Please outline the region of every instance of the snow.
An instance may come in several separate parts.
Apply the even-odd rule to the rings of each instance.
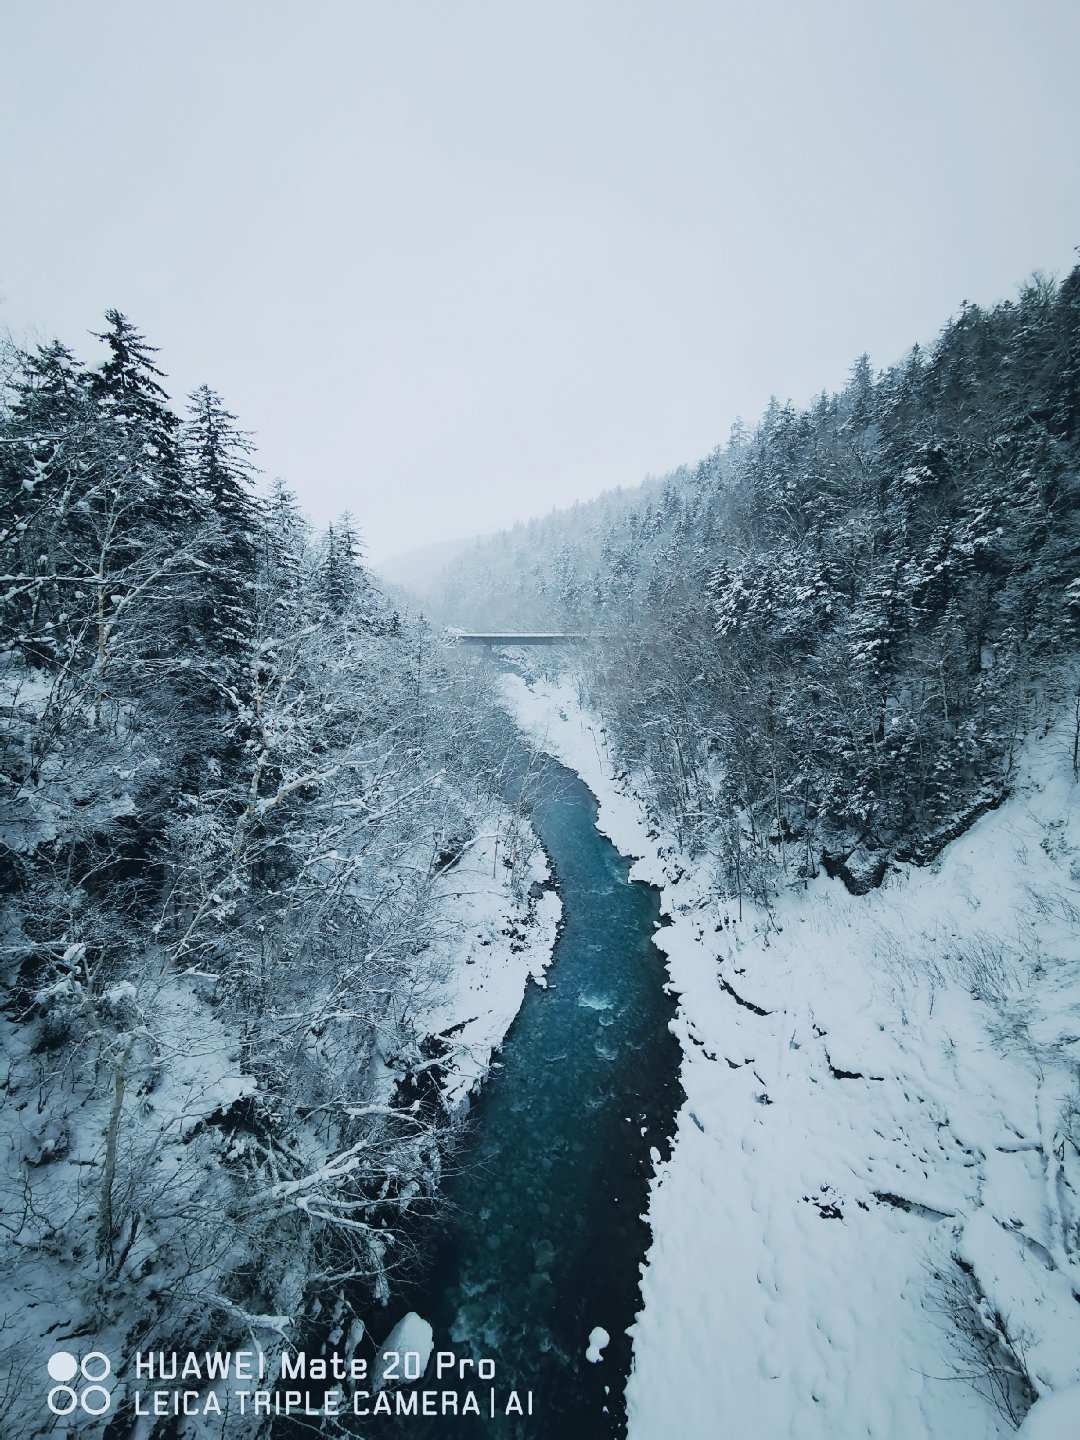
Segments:
[[[186,1211],[199,1205],[209,1215],[234,1198],[205,1121],[256,1089],[255,1079],[236,1070],[236,1038],[222,1016],[195,998],[187,979],[168,977],[154,994],[143,995],[146,1042],[159,1063],[132,1062],[133,1076],[143,1083],[139,1110],[146,1182],[174,1200],[146,1219],[130,1247],[129,1263],[146,1271],[145,1289],[163,1305],[189,1282],[182,1244],[175,1243]],[[0,1109],[0,1147],[23,1155],[42,1168],[34,1173],[43,1241],[30,1229],[13,1248],[0,1311],[0,1321],[9,1339],[30,1356],[46,1355],[51,1336],[90,1336],[93,1348],[115,1357],[128,1354],[128,1330],[135,1310],[116,1302],[106,1306],[89,1290],[71,1280],[77,1274],[79,1227],[67,1223],[86,1204],[87,1174],[97,1171],[111,1100],[112,1085],[73,1084],[65,1111],[40,1124],[21,1077],[34,1056],[27,1051],[28,1031],[0,1020],[0,1044],[9,1062],[10,1103]],[[119,982],[110,991],[118,1006],[133,1004],[130,988]],[[182,1049],[166,1038],[183,1036]],[[244,1317],[267,1323],[271,1317]]]
[[[610,1334],[602,1327],[596,1326],[590,1332],[586,1358],[588,1362],[595,1364],[601,1362],[603,1358],[603,1351],[610,1342]]]
[[[303,1213],[321,1179],[347,1173],[355,1155],[326,1120],[330,1107],[315,1095],[310,1124],[297,1124],[288,1140],[287,1180],[270,1167],[245,1196],[240,1190],[262,1140],[232,1107],[260,1090],[245,1056],[244,1026],[224,997],[212,963],[176,972],[152,946],[132,977],[109,981],[90,1004],[85,974],[87,944],[74,940],[58,949],[56,964],[33,998],[43,1020],[31,1025],[0,1014],[0,1046],[5,1056],[6,1104],[0,1108],[0,1151],[8,1157],[8,1210],[20,1226],[0,1304],[4,1356],[13,1373],[40,1373],[57,1336],[83,1336],[114,1358],[130,1355],[130,1337],[156,1322],[158,1343],[180,1349],[190,1337],[186,1316],[201,1315],[210,1335],[257,1334],[272,1376],[288,1330],[302,1315],[311,1271],[313,1226],[287,1226],[288,1247],[255,1251],[267,1292],[256,1307],[282,1313],[252,1314],[229,1299],[235,1275],[251,1268],[240,1224],[221,1225],[222,1217],[250,1205],[253,1234],[290,1210]],[[334,1103],[341,1116],[385,1113],[404,1070],[418,1068],[423,1035],[455,1028],[445,1092],[450,1104],[464,1106],[516,1014],[530,980],[542,985],[562,914],[544,856],[520,818],[488,800],[489,810],[459,861],[438,874],[432,911],[433,942],[402,975],[392,1010],[368,1047],[348,1004],[331,1003],[302,1041],[316,1062],[334,1046],[358,1063]],[[135,730],[120,767],[96,731],[77,739],[84,766],[48,760],[37,789],[0,800],[0,833],[30,851],[62,833],[75,844],[132,811],[131,775],[158,763]],[[96,1270],[92,1240],[105,1145],[116,1088],[114,1075],[124,1075],[120,1136],[122,1172],[138,1176],[138,1225],[117,1225],[116,1251],[125,1273],[96,1287],[83,1281]],[[45,1022],[71,1046],[70,1033],[101,1057],[98,1066],[73,1064],[42,1109],[42,1081],[64,1052],[34,1050]],[[48,693],[33,676],[17,695],[25,715],[25,744]],[[431,858],[427,834],[403,865],[426,875]],[[422,1322],[415,1316],[406,1347],[426,1354]],[[423,1172],[401,1188],[403,1206],[428,1176]],[[3,937],[14,954],[25,938],[9,923]],[[522,860],[514,872],[505,863],[510,835]],[[192,1418],[177,1433],[203,1433]],[[104,1426],[86,1421],[86,1434],[100,1434]],[[117,1372],[117,1384],[128,1389],[131,1376]],[[121,1216],[127,1192],[116,1183]],[[352,1095],[373,1105],[349,1106]]]
[[[441,959],[434,957],[433,967],[442,977],[417,1006],[424,1029],[435,1035],[457,1026],[444,1092],[450,1105],[461,1105],[486,1076],[491,1060],[519,1009],[529,981],[543,987],[562,913],[561,900],[549,885],[550,871],[544,852],[537,846],[529,860],[521,896],[516,899],[507,887],[507,873],[496,853],[496,831],[480,834],[458,862],[443,875],[441,905],[445,933]]]
[[[503,698],[524,729],[583,778],[600,802],[598,826],[634,864],[631,877],[659,884],[669,924],[655,934],[677,996],[685,1100],[669,1161],[656,1163],[647,1217],[652,1228],[627,1394],[630,1440],[677,1432],[687,1440],[711,1440],[719,1428],[760,1437],[987,1437],[1014,1433],[992,1398],[979,1345],[1004,1326],[1037,1394],[1067,1394],[1080,1377],[1080,1275],[1074,1248],[1080,1184],[1073,1105],[1080,1019],[1080,971],[1071,930],[1080,848],[1071,775],[1055,737],[1031,749],[1010,801],[984,817],[928,868],[902,867],[880,888],[858,897],[824,876],[789,890],[770,915],[718,899],[708,858],[694,863],[652,825],[605,750],[602,723],[582,708],[573,684],[505,676]]]
[[[1080,1433],[1080,1385],[1073,1385],[1039,1401],[1027,1415],[1018,1433],[1018,1440],[1074,1440]]]
[[[416,1312],[410,1311],[394,1326],[381,1347],[374,1385],[374,1390],[381,1390],[385,1384],[420,1378],[426,1372],[433,1348],[433,1330],[431,1324]],[[409,1369],[407,1374],[403,1357],[409,1352],[418,1355],[417,1370]],[[395,1372],[394,1380],[388,1380],[386,1372],[393,1366]]]
[[[959,1247],[960,1257],[971,1265],[982,1292],[996,1297],[998,1310],[1010,1334],[1026,1335],[1025,1364],[1040,1394],[1068,1386],[1077,1377],[1080,1352],[1080,1306],[1074,1302],[1072,1287],[1063,1272],[1047,1269],[1048,1250],[1025,1229],[1015,1230],[1012,1222],[999,1219],[992,1189],[983,1207],[977,1210],[965,1224]],[[1024,1237],[1025,1244],[1017,1244],[1017,1233]]]

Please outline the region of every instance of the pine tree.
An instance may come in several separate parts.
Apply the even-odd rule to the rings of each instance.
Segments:
[[[152,358],[158,352],[120,311],[110,308],[105,315],[108,329],[94,334],[107,346],[108,356],[91,377],[90,390],[101,411],[130,432],[135,448],[133,458],[152,462],[165,471],[176,471],[178,459],[177,446],[178,419],[169,407],[167,394],[159,381],[165,377]]]
[[[31,590],[19,586],[5,596],[3,615],[5,629],[17,635],[27,654],[46,662],[63,647],[61,617],[71,610],[49,578],[61,564],[68,569],[73,555],[86,552],[86,499],[95,479],[82,463],[87,429],[93,422],[84,369],[68,348],[56,341],[31,352],[17,352],[11,390],[8,443],[0,448],[0,487],[4,496],[5,521],[0,529],[0,541],[8,573],[35,574],[39,578]]]
[[[1056,433],[1073,444],[1080,442],[1080,266],[1076,266],[1062,284],[1058,293],[1055,317],[1059,339],[1054,362],[1055,375],[1051,403],[1053,408],[1052,423]]]
[[[188,417],[179,439],[188,485],[208,516],[207,569],[194,623],[204,647],[234,673],[238,663],[249,651],[255,620],[255,583],[259,557],[260,512],[251,490],[255,468],[249,458],[254,448],[247,433],[238,428],[235,416],[225,406],[221,396],[204,384],[191,394]]]
[[[12,382],[12,421],[41,446],[53,445],[63,438],[74,421],[85,417],[87,394],[87,371],[69,348],[57,340],[30,352],[19,352],[18,367]]]
[[[108,432],[111,457],[108,494],[102,498],[114,518],[115,542],[122,560],[129,562],[145,544],[184,544],[204,517],[184,473],[179,457],[179,420],[169,406],[167,393],[159,382],[165,376],[151,358],[158,352],[120,311],[113,309],[106,312],[107,330],[95,334],[107,346],[107,358],[89,377],[89,393]]]
[[[274,614],[295,614],[298,608],[303,580],[303,565],[309,537],[309,528],[294,492],[280,479],[275,479],[265,508],[261,536],[262,548],[261,569],[262,583],[260,588],[271,613],[267,617],[266,624],[271,630],[275,628]]]
[[[374,596],[369,579],[362,564],[362,547],[360,537],[348,512],[344,512],[337,522],[328,527],[318,579],[319,597],[325,609],[336,618],[351,617],[370,624],[375,620]]]

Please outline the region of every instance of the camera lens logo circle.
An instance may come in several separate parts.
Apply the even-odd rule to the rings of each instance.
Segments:
[[[90,1351],[80,1360],[68,1351],[56,1351],[47,1362],[48,1375],[55,1383],[48,1392],[47,1403],[50,1411],[57,1416],[69,1415],[78,1407],[91,1416],[103,1415],[108,1411],[111,1401],[110,1390],[101,1382],[111,1374],[111,1363],[108,1356],[99,1351]],[[72,1383],[78,1378],[89,1383],[76,1388]]]

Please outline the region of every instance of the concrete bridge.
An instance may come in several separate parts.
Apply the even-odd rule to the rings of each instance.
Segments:
[[[490,648],[508,646],[533,646],[578,645],[589,642],[594,636],[584,633],[560,632],[469,632],[452,628],[449,632],[462,644],[486,646]]]

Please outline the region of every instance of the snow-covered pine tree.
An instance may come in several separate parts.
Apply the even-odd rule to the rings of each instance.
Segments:
[[[4,519],[0,539],[7,571],[28,577],[9,586],[0,602],[0,619],[5,630],[42,664],[65,652],[72,639],[73,598],[56,579],[58,567],[67,567],[73,551],[85,553],[88,541],[84,510],[94,482],[81,461],[81,438],[93,421],[84,368],[67,347],[55,341],[28,352],[15,352],[12,363],[8,443],[0,448],[0,484],[4,497]]]
[[[99,413],[112,432],[118,474],[115,478],[129,529],[149,523],[179,530],[190,527],[196,510],[184,484],[178,446],[180,423],[160,382],[165,374],[152,360],[157,351],[122,312],[112,308],[105,313],[107,328],[94,334],[107,347],[106,359],[89,375],[89,391]]]
[[[375,597],[370,579],[363,565],[361,539],[351,515],[346,511],[327,530],[317,580],[319,599],[329,615],[338,619],[351,618],[367,626],[376,623]]]
[[[101,481],[94,505],[108,563],[126,585],[139,587],[156,603],[158,635],[155,650],[159,659],[189,660],[199,651],[193,624],[192,586],[196,565],[176,565],[174,557],[190,552],[201,540],[206,512],[181,463],[179,440],[180,423],[160,382],[165,376],[153,359],[157,351],[122,312],[111,308],[105,315],[107,328],[95,335],[106,346],[107,357],[89,376],[89,393],[97,409],[106,455],[101,466]],[[106,613],[116,597],[126,592],[122,582],[106,596]],[[147,587],[144,576],[159,571],[162,579]]]
[[[102,412],[131,432],[136,456],[166,469],[177,467],[179,419],[169,407],[169,397],[160,382],[165,376],[152,357],[158,353],[122,312],[114,308],[105,312],[106,330],[94,334],[107,347],[107,357],[90,378],[90,392]]]
[[[305,555],[309,542],[309,525],[300,508],[295,492],[279,478],[272,483],[269,497],[265,503],[261,535],[263,590],[273,606],[292,605],[303,582],[302,573]]]
[[[180,449],[188,484],[208,516],[205,558],[208,566],[199,586],[194,622],[206,661],[219,668],[226,683],[235,687],[249,654],[255,623],[255,586],[260,547],[261,508],[251,489],[255,468],[250,459],[254,446],[218,393],[204,384],[191,394],[187,419],[180,432]]]

